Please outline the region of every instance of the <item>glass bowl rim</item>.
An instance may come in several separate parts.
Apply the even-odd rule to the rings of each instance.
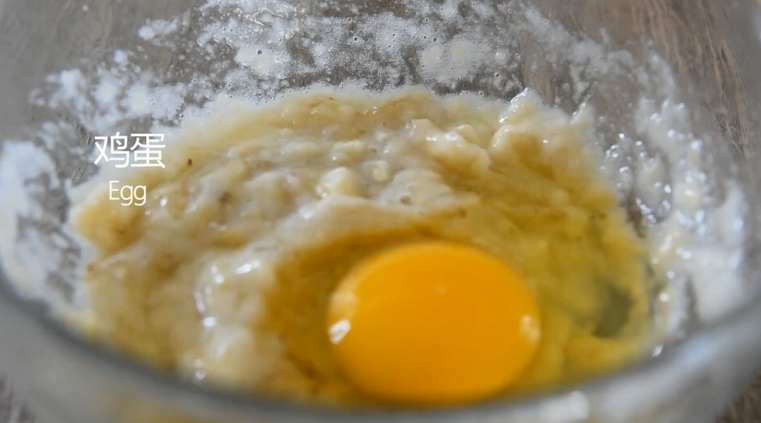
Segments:
[[[62,322],[54,318],[48,311],[23,297],[12,288],[0,269],[0,302],[7,302],[14,310],[41,331],[43,335],[86,359],[92,360],[108,367],[116,373],[134,379],[135,383],[153,389],[160,389],[163,396],[170,395],[175,399],[199,397],[211,402],[236,416],[257,416],[278,419],[295,419],[306,422],[345,423],[360,421],[375,423],[408,421],[413,422],[456,422],[468,416],[493,417],[540,408],[545,404],[566,400],[572,394],[602,392],[635,379],[638,374],[668,367],[672,363],[680,361],[697,349],[716,344],[710,341],[720,333],[745,321],[761,320],[761,297],[754,298],[751,302],[738,307],[716,321],[698,328],[691,336],[681,343],[665,349],[659,354],[636,362],[618,371],[590,378],[582,382],[533,394],[498,399],[460,406],[432,409],[409,408],[385,409],[340,408],[314,405],[284,400],[257,393],[236,392],[218,387],[193,383],[171,374],[157,370],[146,363],[120,354],[111,348],[87,340]]]

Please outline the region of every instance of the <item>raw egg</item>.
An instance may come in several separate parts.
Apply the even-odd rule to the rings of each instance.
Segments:
[[[429,242],[402,246],[383,252],[360,263],[345,277],[331,297],[327,316],[328,334],[336,360],[348,379],[361,391],[377,400],[414,405],[442,405],[474,401],[493,395],[510,385],[531,362],[540,340],[540,324],[538,307],[530,289],[509,266],[497,258],[476,248],[445,242]]]

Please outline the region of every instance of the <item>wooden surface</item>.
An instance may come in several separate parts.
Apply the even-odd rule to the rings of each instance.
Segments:
[[[14,395],[7,381],[0,378],[0,423],[40,423],[18,397],[19,396]],[[56,423],[54,422],[43,422],[46,423]]]
[[[720,421],[720,423],[757,423],[761,422],[761,372],[756,380],[729,409],[725,415]]]

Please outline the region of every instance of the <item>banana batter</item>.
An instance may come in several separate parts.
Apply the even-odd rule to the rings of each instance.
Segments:
[[[262,107],[235,106],[209,121],[190,124],[162,153],[166,168],[132,169],[119,177],[121,185],[146,186],[146,204],[125,206],[109,199],[109,182],[102,179],[89,186],[87,199],[76,207],[73,223],[97,254],[87,266],[84,282],[89,293],[89,309],[75,321],[91,336],[154,365],[200,381],[312,402],[358,406],[373,402],[346,380],[331,354],[324,324],[329,297],[341,278],[361,260],[383,249],[416,241],[441,240],[475,246],[502,260],[518,273],[536,298],[541,316],[541,340],[532,362],[505,394],[555,386],[619,368],[646,353],[651,334],[649,295],[652,285],[647,272],[645,250],[620,207],[612,186],[598,174],[597,157],[585,144],[593,128],[590,112],[581,111],[572,117],[546,106],[529,90],[507,104],[466,97],[438,97],[422,89],[407,89],[387,95],[327,90],[289,95]]]

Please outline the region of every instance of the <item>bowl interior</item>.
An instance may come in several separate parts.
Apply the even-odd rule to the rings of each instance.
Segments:
[[[78,278],[83,246],[66,227],[72,189],[96,174],[94,138],[119,133],[172,132],[185,119],[197,119],[234,97],[259,102],[316,85],[365,88],[379,91],[408,84],[423,85],[441,94],[472,92],[507,101],[526,88],[534,89],[548,103],[572,113],[584,104],[593,107],[598,116],[594,144],[600,153],[601,167],[618,189],[622,204],[653,252],[653,268],[660,285],[652,297],[665,344],[682,341],[703,324],[714,322],[754,298],[758,290],[758,185],[761,175],[752,160],[761,91],[753,74],[758,58],[725,48],[714,49],[713,39],[729,40],[755,54],[758,43],[745,40],[741,31],[733,35],[731,22],[700,20],[717,14],[682,9],[673,1],[660,21],[627,1],[514,0],[510,1],[395,1],[383,2],[336,0],[325,2],[219,0],[199,1],[171,0],[96,1],[10,0],[0,3],[0,136],[3,146],[0,167],[0,197],[4,202],[0,249],[8,284],[29,298],[59,307],[80,306],[84,300]],[[695,25],[713,28],[714,33],[693,34]],[[745,4],[733,0],[725,6],[700,4],[710,9]],[[717,68],[706,67],[708,57],[719,58]]]

